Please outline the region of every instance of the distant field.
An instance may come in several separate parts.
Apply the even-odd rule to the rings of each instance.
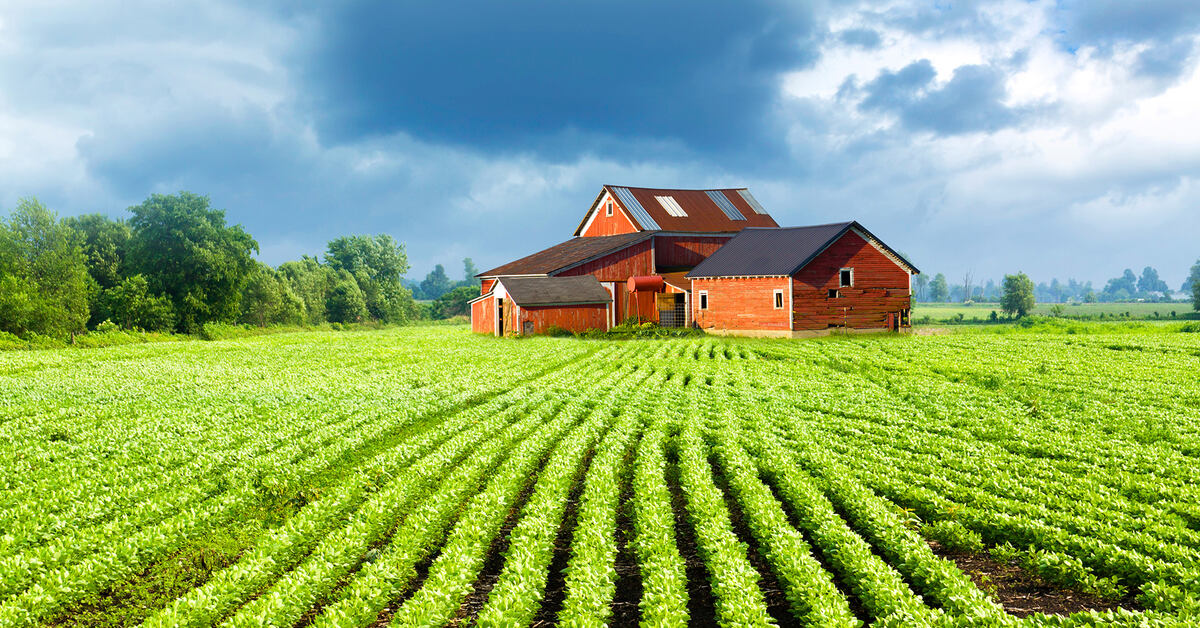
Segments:
[[[1106,317],[1123,317],[1127,315],[1132,319],[1191,319],[1200,318],[1190,303],[1099,303],[1072,305],[1062,304],[1064,317],[1089,319],[1099,318],[1102,314]],[[992,311],[996,311],[998,315],[1004,316],[999,304],[991,303],[978,303],[970,305],[955,303],[918,303],[913,310],[913,320],[920,323],[922,318],[928,316],[935,322],[950,322],[961,313],[965,322],[982,322],[988,319]],[[1038,303],[1032,314],[1040,316],[1051,316],[1054,303]]]

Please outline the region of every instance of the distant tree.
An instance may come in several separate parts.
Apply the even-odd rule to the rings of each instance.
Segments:
[[[21,199],[7,221],[0,221],[0,330],[20,335],[32,333],[63,338],[85,330],[89,314],[89,276],[79,233],[58,220],[56,215],[34,198]]]
[[[1084,295],[1084,302],[1089,303],[1096,303],[1098,300],[1097,296],[1094,290],[1088,289]]]
[[[1165,281],[1162,281],[1157,270],[1147,265],[1144,269],[1142,274],[1137,283],[1137,290],[1140,293],[1165,292],[1169,289]]]
[[[925,301],[927,297],[927,291],[929,283],[929,277],[925,274],[919,274],[913,279],[914,295],[917,301]]]
[[[426,277],[421,284],[421,290],[423,295],[428,299],[436,299],[438,298],[453,288],[452,282],[446,274],[443,266],[439,263]]]
[[[110,320],[125,329],[141,329],[149,331],[171,331],[175,325],[175,314],[171,301],[164,296],[151,294],[149,290],[149,284],[145,277],[139,274],[124,279],[119,283],[103,292],[104,306],[102,310],[104,319]]]
[[[140,205],[129,208],[133,215],[129,223],[132,230],[127,259],[131,272],[145,276],[152,292],[165,294],[171,301],[177,316],[177,330],[194,333],[205,323],[213,321],[233,322],[239,314],[242,288],[255,263],[250,254],[258,252],[258,243],[239,225],[227,226],[224,211],[211,209],[209,197],[186,192],[175,195],[154,194]]]
[[[408,270],[409,266],[404,246],[398,243],[390,235],[381,234],[373,236],[357,235],[338,238],[328,244],[325,258],[332,270],[348,272],[358,284],[363,295],[369,316],[383,322],[396,323],[411,319],[415,311],[411,293],[401,285],[401,279]]]
[[[294,325],[304,322],[304,301],[291,290],[289,282],[284,276],[265,264],[258,263],[250,275],[243,292],[241,301],[242,313],[239,320],[263,327],[270,325]]]
[[[949,289],[944,274],[938,273],[931,282],[930,287],[930,300],[933,302],[945,302],[949,295]]]
[[[1057,278],[1053,278],[1049,286],[1049,292],[1055,303],[1060,303],[1064,302],[1065,288],[1063,285]]]
[[[1200,285],[1200,260],[1198,260],[1191,268],[1188,276],[1182,285],[1180,291],[1184,296],[1184,298],[1193,293],[1196,285]]]
[[[445,319],[457,316],[469,314],[469,301],[479,296],[479,290],[471,286],[460,286],[442,295],[431,304],[430,317],[437,319]]]
[[[1031,279],[1022,272],[1015,275],[1005,275],[1003,283],[1003,295],[1001,301],[1001,306],[1006,315],[1021,317],[1027,315],[1035,306],[1034,285]]]
[[[363,321],[369,315],[363,293],[354,277],[347,272],[343,270],[329,293],[325,309],[330,322],[346,323]]]
[[[463,259],[464,269],[464,285],[478,287],[481,285],[481,280],[475,276],[480,272],[473,262],[472,258],[468,257]]]
[[[1200,311],[1200,281],[1195,281],[1192,285],[1192,292],[1193,306],[1194,310]]]
[[[1124,274],[1120,277],[1110,279],[1103,290],[1102,294],[1112,301],[1128,299],[1137,293],[1137,277],[1131,269],[1125,269]]]
[[[963,296],[962,301],[966,302],[971,300],[972,274],[970,271],[966,271],[963,280]]]

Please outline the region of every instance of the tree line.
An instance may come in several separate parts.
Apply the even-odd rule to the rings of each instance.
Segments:
[[[466,313],[466,301],[479,293],[470,259],[464,260],[467,277],[437,294],[433,303],[418,303],[402,280],[410,268],[404,246],[387,234],[343,236],[330,241],[321,259],[307,255],[274,268],[254,259],[259,244],[239,225],[228,225],[223,210],[212,209],[209,197],[186,192],[173,195],[154,194],[139,205],[129,208],[129,219],[115,219],[99,214],[60,218],[35,198],[22,199],[7,220],[0,220],[0,330],[26,338],[32,334],[64,338],[101,326],[169,332],[198,333],[208,323],[246,323],[260,326],[366,322],[401,323],[427,317],[445,317]],[[430,285],[435,291],[443,284],[437,277]]]
[[[1109,279],[1101,290],[1095,290],[1091,282],[1081,282],[1072,278],[1063,283],[1055,277],[1048,283],[1029,284],[1035,302],[1056,303],[1128,302],[1133,301],[1166,302],[1175,300],[1177,295],[1160,276],[1155,268],[1146,266],[1140,276],[1126,268],[1121,276]],[[1001,303],[1005,294],[1005,285],[1009,276],[999,283],[992,280],[976,281],[968,271],[960,280],[949,279],[942,272],[932,276],[921,274],[914,278],[913,291],[916,301],[936,303],[955,302],[980,302]],[[1200,259],[1191,268],[1188,276],[1178,292],[1178,300],[1191,300],[1196,309],[1200,310]]]

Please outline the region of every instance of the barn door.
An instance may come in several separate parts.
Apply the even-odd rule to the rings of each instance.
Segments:
[[[511,300],[505,299],[502,306],[500,336],[508,335],[508,334],[513,331],[512,310]]]

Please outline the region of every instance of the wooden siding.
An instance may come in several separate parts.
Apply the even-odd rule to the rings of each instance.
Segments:
[[[471,317],[472,331],[478,333],[495,334],[495,300],[492,296],[475,302],[471,304]]]
[[[789,332],[789,319],[786,300],[786,292],[789,282],[787,277],[762,277],[728,278],[693,278],[690,299],[693,319],[701,329],[728,330],[733,331],[762,330],[782,332]],[[775,290],[784,290],[784,307],[778,309],[774,307]],[[700,310],[700,291],[708,291],[708,309]]]
[[[490,292],[496,281],[496,279],[483,279],[481,283],[481,295],[486,294]]]
[[[731,236],[702,237],[698,236],[654,236],[655,262],[657,268],[669,268],[694,267],[711,255],[731,238]]]
[[[597,259],[556,274],[556,276],[572,276],[592,274],[600,281],[610,281],[625,282],[630,276],[652,274],[651,241],[647,240],[637,244],[609,254]]]
[[[584,237],[616,235],[640,231],[628,217],[619,203],[614,200],[614,207],[613,216],[606,216],[605,201],[602,200],[597,206],[596,216],[580,235]]]
[[[895,314],[908,310],[910,306],[909,273],[855,232],[848,232],[794,276],[793,297],[794,318],[793,331],[825,330],[834,327],[846,327],[852,329],[887,329]],[[852,268],[854,272],[854,286],[847,288],[839,288],[841,268]],[[839,290],[839,296],[831,299],[827,292],[832,289]]]
[[[526,321],[533,323],[532,333],[539,334],[547,332],[550,325],[576,332],[584,331],[590,329],[607,329],[608,310],[606,305],[575,305],[567,306],[521,307],[517,329],[524,333]]]

